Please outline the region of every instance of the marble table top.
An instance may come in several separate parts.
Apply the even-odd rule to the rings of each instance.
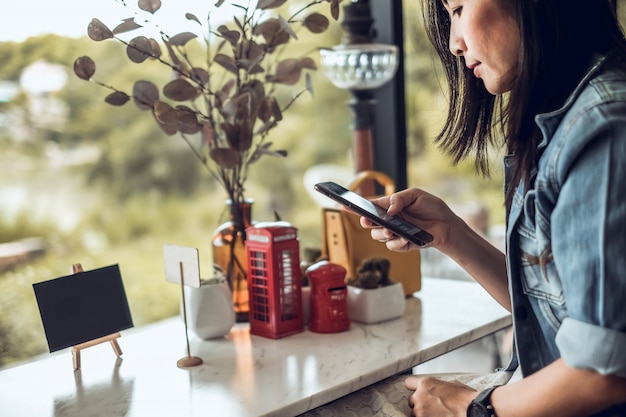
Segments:
[[[0,416],[14,417],[29,416],[47,417],[170,416],[295,416],[438,356],[510,325],[511,316],[475,283],[455,280],[423,278],[421,291],[408,298],[404,316],[377,324],[352,323],[349,332],[321,334],[308,331],[277,340],[250,335],[247,324],[237,323],[226,337],[205,341],[191,337],[191,354],[202,358],[205,363],[195,368],[181,369],[176,366],[177,360],[187,355],[183,321],[178,317],[122,332],[122,337],[118,339],[123,355],[118,359],[107,342],[81,351],[82,368],[74,372],[69,349],[47,355],[25,364],[0,371]]]

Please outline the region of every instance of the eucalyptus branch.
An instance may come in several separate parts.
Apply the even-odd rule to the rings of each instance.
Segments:
[[[194,67],[193,63],[189,57],[189,56],[185,47],[183,46],[175,46],[176,51],[177,51],[184,60],[184,61],[190,68]],[[187,79],[194,81],[194,83],[206,91],[205,86],[196,81],[193,77],[190,77],[183,73]]]
[[[308,91],[307,89],[303,89],[305,90],[301,90],[296,96],[292,97],[292,98],[282,110],[282,112],[284,112],[292,106],[290,105],[293,105],[301,95]]]
[[[141,19],[139,20],[143,20],[144,23],[149,23],[152,27],[158,31],[160,35],[168,39],[169,39],[169,36],[161,29],[159,25],[150,20],[143,17],[134,9],[128,6],[124,0],[113,0],[116,2],[120,4],[132,13],[135,17]]]
[[[324,2],[327,2],[329,0],[314,0],[297,11],[287,20],[290,24],[296,22],[295,18],[300,14],[302,13],[311,7],[316,6],[314,5],[320,4]]]
[[[208,93],[205,86],[201,84],[196,80],[188,74],[183,71],[175,65],[169,62],[154,54],[150,51],[146,51],[114,35],[114,39],[125,45],[127,47],[135,50],[141,53],[146,55],[151,58],[168,67],[178,75],[183,77],[188,80],[192,82],[199,87],[204,91]]]
[[[191,150],[194,155],[201,163],[207,170],[211,176],[223,186],[225,185],[222,180],[222,179],[211,167],[207,162],[207,158],[198,151],[195,146],[193,146],[189,140],[186,135],[181,133],[181,136]]]
[[[127,42],[116,35],[142,27],[129,18],[112,31],[97,19],[93,19],[88,29],[89,37],[95,41],[113,39],[125,45],[129,60],[139,64],[150,59],[164,66],[174,78],[160,86],[150,81],[136,81],[131,95],[91,78],[96,70],[94,61],[87,56],[77,58],[74,64],[74,71],[78,77],[113,91],[105,100],[109,104],[120,106],[133,99],[140,109],[152,114],[160,128],[168,135],[179,134],[210,175],[226,192],[235,205],[243,201],[251,164],[264,155],[286,156],[285,151],[272,151],[269,132],[302,94],[310,89],[307,77],[307,87],[282,106],[275,94],[279,84],[290,87],[298,83],[305,72],[316,69],[310,60],[302,58],[284,59],[289,43],[297,40],[303,27],[313,34],[321,33],[328,28],[328,19],[320,13],[312,12],[305,18],[297,20],[306,11],[323,3],[330,4],[331,15],[337,20],[339,0],[312,0],[286,20],[279,15],[278,7],[285,3],[281,1],[264,1],[260,10],[257,0],[231,0],[230,5],[242,12],[233,18],[235,27],[213,30],[210,11],[207,15],[205,24],[193,14],[186,14],[187,19],[200,25],[206,50],[203,68],[195,67],[191,61],[196,60],[187,44],[196,35],[179,34],[171,37],[149,18],[144,21],[158,30],[165,45],[139,36]],[[154,14],[160,10],[162,0],[151,0],[138,2],[139,9]],[[200,146],[193,146],[190,134],[204,135]],[[127,0],[113,0],[128,8]],[[159,97],[164,97],[176,103],[171,104]],[[160,54],[165,47],[170,55]],[[237,143],[246,145],[242,151]],[[256,124],[263,124],[255,131]],[[139,13],[135,12],[135,17],[139,20]],[[225,1],[219,0],[217,6]]]
[[[135,98],[131,95],[127,94],[127,93],[116,88],[110,85],[108,85],[90,77],[89,81],[104,88],[111,90],[117,93],[121,93],[124,94],[130,98]]]

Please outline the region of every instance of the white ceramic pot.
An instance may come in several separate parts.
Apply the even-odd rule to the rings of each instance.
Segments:
[[[374,289],[364,289],[355,287],[348,285],[348,304],[349,316],[351,320],[369,324],[381,322],[402,316],[405,309],[406,301],[402,283],[396,283],[391,285]]]
[[[226,282],[203,285],[199,288],[184,286],[187,315],[187,322],[189,331],[201,339],[210,339],[224,336],[228,334],[235,323],[235,313],[232,298],[232,294]],[[181,317],[182,315],[182,302],[181,304]]]

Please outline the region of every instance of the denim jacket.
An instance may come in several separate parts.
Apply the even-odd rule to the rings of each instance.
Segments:
[[[523,184],[517,187],[507,219],[507,262],[515,335],[516,350],[523,374],[527,376],[560,358],[573,367],[626,377],[626,65],[609,57],[598,57],[562,108],[550,113],[537,115],[535,120],[544,137],[539,146],[539,157],[527,191]],[[505,158],[505,186],[511,186],[512,159]],[[617,415],[626,415],[626,405],[616,409]]]

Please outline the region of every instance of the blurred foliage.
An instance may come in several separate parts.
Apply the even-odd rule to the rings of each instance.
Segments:
[[[23,43],[0,42],[0,80],[18,82],[22,70],[39,59],[62,65],[69,74],[66,87],[51,95],[69,104],[69,116],[61,131],[33,125],[26,95],[22,92],[9,103],[0,103],[0,243],[35,236],[45,239],[48,247],[47,255],[0,273],[0,367],[46,352],[47,347],[31,284],[67,274],[72,263],[81,262],[86,270],[119,263],[136,327],[179,313],[179,288],[165,282],[162,263],[162,244],[169,243],[197,247],[201,255],[201,271],[211,271],[211,233],[226,217],[224,193],[203,170],[179,138],[165,136],[150,118],[131,105],[122,110],[104,104],[105,91],[70,74],[75,57],[88,54],[99,63],[97,71],[113,85],[131,87],[133,81],[143,76],[158,77],[160,72],[148,70],[123,59],[123,47],[115,42],[102,42],[97,49],[89,38],[71,39],[50,35],[27,39]],[[301,247],[320,245],[320,213],[302,185],[303,172],[317,164],[351,165],[351,113],[346,105],[351,95],[334,87],[319,70],[313,74],[314,98],[303,96],[271,135],[276,147],[289,150],[288,158],[260,160],[252,169],[246,186],[248,195],[254,197],[253,219],[272,220],[275,212],[298,228]],[[503,222],[501,151],[494,149],[492,179],[477,177],[470,162],[453,168],[448,158],[436,149],[431,142],[442,122],[446,106],[435,59],[424,35],[418,3],[405,0],[406,66],[409,186],[420,186],[454,204],[478,200],[490,208],[491,224]],[[334,24],[326,34],[297,44],[305,52],[340,43],[341,29]],[[15,188],[27,191],[24,205],[15,213],[7,205]],[[97,148],[96,159],[88,157],[71,162],[68,156]],[[68,216],[68,212],[78,212],[81,218],[69,228],[59,220]],[[19,141],[12,138],[17,127],[28,136]],[[626,0],[618,0],[622,17]]]
[[[25,201],[32,200],[14,214],[10,207],[0,208],[0,243],[33,236],[42,237],[49,245],[47,255],[0,273],[0,366],[17,362],[46,351],[45,339],[31,284],[67,274],[72,263],[80,262],[86,270],[119,262],[135,325],[140,325],[178,314],[179,289],[165,282],[162,269],[162,244],[170,243],[197,247],[201,254],[201,270],[211,271],[211,233],[225,219],[225,192],[217,186],[180,138],[165,136],[149,116],[132,105],[120,110],[103,103],[107,92],[72,75],[71,67],[76,56],[88,54],[99,62],[98,74],[117,86],[131,88],[133,80],[148,76],[153,79],[163,72],[150,70],[127,61],[122,46],[114,42],[102,42],[97,49],[88,38],[72,39],[49,35],[29,39],[24,43],[0,42],[0,79],[19,82],[21,71],[39,60],[62,65],[69,76],[63,90],[49,94],[69,105],[69,117],[60,132],[33,124],[28,95],[23,92],[9,103],[0,104],[0,127],[0,203],[4,207],[3,192],[27,189]],[[275,211],[298,227],[302,246],[319,244],[319,213],[301,184],[304,171],[313,165],[327,163],[349,166],[351,135],[347,93],[332,86],[320,70],[311,75],[315,95],[304,95],[294,103],[271,136],[276,147],[290,151],[286,159],[264,158],[253,166],[246,187],[249,196],[254,197],[253,218],[257,220],[273,220]],[[339,43],[341,34],[338,24],[314,39],[302,39],[292,52],[299,54]],[[80,219],[69,231],[60,225],[64,205],[80,213]],[[65,156],[96,148],[96,157],[72,162]],[[19,140],[13,138],[17,126],[27,133]],[[290,92],[279,91],[288,102]]]
[[[18,240],[28,237],[41,235],[42,233],[49,235],[56,231],[56,227],[52,219],[34,220],[28,212],[22,211],[9,220],[0,216],[0,243]]]

